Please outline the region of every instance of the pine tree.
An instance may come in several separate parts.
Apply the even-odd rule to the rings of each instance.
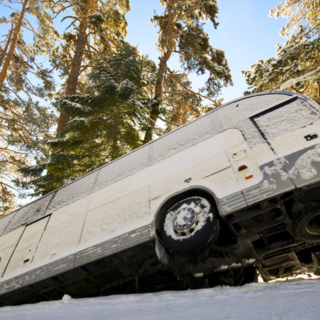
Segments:
[[[39,63],[38,57],[48,55],[53,46],[58,35],[52,26],[53,20],[48,10],[49,2],[38,2],[31,0],[26,0],[21,2],[2,1],[0,5],[11,8],[12,12],[9,16],[0,19],[0,23],[7,31],[1,44],[0,53],[0,170],[0,213],[4,214],[14,209],[17,205],[16,198],[18,194],[23,195],[19,189],[24,185],[23,177],[17,173],[17,169],[28,164],[32,160],[40,163],[46,159],[48,152],[44,142],[51,137],[49,129],[56,117],[50,110],[39,103],[39,98],[48,98],[55,86],[49,71]],[[28,33],[33,33],[33,42],[28,44],[25,39]]]
[[[218,12],[217,0],[188,0],[184,1],[176,0],[160,0],[161,4],[166,8],[162,15],[155,15],[152,20],[155,25],[159,27],[157,46],[161,55],[157,73],[157,80],[154,91],[154,101],[150,115],[151,128],[146,131],[144,141],[147,142],[151,140],[155,129],[156,123],[161,111],[161,101],[163,98],[163,92],[164,80],[167,75],[183,86],[176,73],[168,67],[168,62],[172,54],[178,54],[182,65],[185,71],[198,73],[198,75],[208,73],[208,77],[204,88],[197,93],[199,97],[211,98],[217,96],[223,85],[232,84],[230,71],[223,51],[212,47],[209,43],[209,36],[204,32],[202,21],[209,20],[213,23],[215,29],[218,25],[216,19]],[[192,92],[191,87],[185,87],[183,92],[187,91]],[[202,96],[205,91],[206,96]]]
[[[47,55],[52,51],[59,36],[58,32],[53,27],[53,19],[50,13],[50,1],[39,2],[32,0],[25,0],[21,2],[15,2],[15,4],[21,4],[21,8],[14,8],[10,6],[11,1],[5,2],[0,2],[0,5],[11,8],[12,12],[8,17],[4,17],[0,19],[0,25],[9,26],[5,38],[1,43],[0,55],[0,84],[5,84],[5,81],[9,82],[10,86],[14,87],[14,91],[21,91],[35,93],[41,90],[36,91],[29,80],[29,87],[24,90],[24,86],[20,83],[23,79],[15,79],[17,73],[21,72],[21,67],[28,72],[33,71],[37,77],[49,86],[53,83],[48,75],[48,71],[36,62],[36,57],[40,55]],[[27,44],[24,38],[24,33],[32,33],[33,37],[32,44]],[[38,25],[34,27],[34,17]]]
[[[159,116],[160,120],[168,122],[165,131],[166,133],[177,127],[186,123],[193,118],[197,118],[201,114],[199,106],[201,105],[201,98],[197,95],[191,91],[191,81],[188,80],[188,74],[175,72],[174,75],[175,78],[171,77],[167,77],[164,79],[163,90],[163,97],[161,106],[163,110],[159,110],[165,115],[165,119]],[[178,83],[175,79],[178,79]]]
[[[62,96],[53,103],[57,109],[68,116],[70,120],[58,138],[50,142],[50,146],[57,151],[52,154],[50,162],[39,166],[34,166],[20,170],[24,173],[36,177],[32,182],[35,189],[35,194],[43,194],[77,178],[106,163],[142,145],[142,140],[139,132],[145,128],[150,110],[150,88],[154,87],[156,67],[154,63],[138,53],[137,49],[125,43],[108,55],[101,55],[91,62],[92,68],[86,78],[86,88],[83,93],[70,96]],[[48,174],[41,175],[46,169]]]
[[[62,20],[71,19],[69,27],[73,27],[72,31],[66,31],[63,36],[63,42],[53,53],[53,57],[52,61],[54,65],[60,72],[61,77],[66,77],[65,91],[65,95],[75,95],[77,91],[81,93],[81,84],[79,81],[81,74],[86,71],[95,55],[101,53],[108,54],[126,34],[126,30],[127,24],[125,20],[125,15],[129,10],[129,0],[108,0],[104,1],[94,0],[78,0],[62,1],[64,0],[55,2],[54,8],[56,18],[60,13],[65,12],[65,15]],[[59,118],[56,136],[58,137],[65,127],[69,120],[68,114],[61,112]],[[72,15],[68,14],[72,8]]]
[[[211,105],[202,106],[202,98],[197,93],[193,92],[191,87],[192,83],[188,78],[188,73],[174,72],[174,77],[169,76],[165,77],[163,85],[163,95],[160,112],[164,117],[159,116],[159,119],[166,123],[166,127],[158,134],[166,133],[210,111],[214,108],[219,106],[222,104],[223,98],[211,100]],[[158,128],[158,131],[162,129]]]
[[[320,103],[320,69],[319,65],[320,59],[320,26],[319,22],[320,6],[320,1],[316,0],[312,1],[306,0],[288,0],[284,3],[279,3],[275,8],[270,11],[270,16],[277,18],[281,16],[288,19],[287,24],[281,29],[280,34],[288,38],[283,46],[278,45],[276,57],[273,57],[265,61],[261,60],[254,64],[249,71],[243,71],[246,81],[250,87],[246,94],[263,91],[272,90],[290,90],[306,95]]]

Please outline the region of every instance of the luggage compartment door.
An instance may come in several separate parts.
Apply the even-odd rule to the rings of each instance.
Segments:
[[[46,217],[42,219],[27,226],[26,227],[22,236],[13,254],[11,259],[5,272],[5,276],[12,273],[21,273],[32,263],[35,253],[44,230],[47,224],[49,217]]]
[[[22,234],[25,229],[25,226],[23,226],[6,234],[0,237],[0,278],[2,277],[4,273],[12,255],[20,239]]]

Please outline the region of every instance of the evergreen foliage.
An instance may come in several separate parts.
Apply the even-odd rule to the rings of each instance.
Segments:
[[[142,145],[139,132],[145,128],[150,109],[151,100],[149,95],[150,89],[154,86],[155,72],[156,68],[154,63],[138,53],[137,49],[125,43],[108,56],[101,55],[92,62],[92,70],[88,74],[86,88],[83,93],[70,96],[66,95],[60,97],[54,102],[54,106],[61,112],[65,113],[70,119],[67,125],[58,138],[50,142],[50,146],[57,151],[52,154],[50,162],[42,165],[21,169],[20,171],[37,178],[31,181],[35,188],[35,194],[43,194],[77,178],[114,159]]]
[[[154,93],[154,103],[150,114],[151,128],[145,133],[145,142],[152,140],[152,135],[155,128],[156,121],[161,113],[161,102],[163,98],[163,88],[166,77],[170,77],[183,88],[180,99],[188,92],[201,98],[206,98],[215,103],[217,101],[210,99],[217,97],[222,87],[232,83],[230,72],[225,56],[224,52],[220,49],[215,48],[210,45],[208,34],[203,31],[203,21],[210,20],[216,29],[218,25],[216,19],[218,12],[217,1],[207,0],[188,0],[184,1],[176,0],[159,0],[165,10],[162,15],[155,15],[152,20],[153,24],[159,27],[157,47],[161,55],[157,75],[157,80]],[[197,93],[193,92],[189,86],[184,86],[185,76],[183,82],[178,74],[168,67],[168,62],[172,54],[178,54],[183,69],[188,72],[194,72],[199,75],[209,74],[204,87]],[[192,105],[192,99],[187,104]]]
[[[175,72],[174,74],[175,78],[171,77],[166,77],[164,82],[163,89],[163,97],[161,106],[162,108],[161,113],[164,115],[165,119],[164,119],[159,115],[160,120],[167,121],[167,125],[164,131],[168,132],[177,127],[186,123],[192,119],[197,117],[201,114],[198,106],[201,105],[201,98],[197,95],[191,91],[191,82],[188,78],[188,74]],[[178,79],[178,83],[175,79]]]
[[[320,7],[320,1],[316,0],[312,1],[306,0],[287,0],[285,3],[281,2],[274,9],[270,11],[270,16],[277,18],[281,16],[287,18],[288,22],[281,30],[281,35],[288,38],[283,46],[277,45],[277,55],[265,61],[259,60],[255,65],[251,66],[251,70],[242,72],[250,86],[246,94],[263,91],[284,89],[293,91],[304,94],[320,103],[320,70],[319,66],[320,56],[320,25],[319,21]]]
[[[64,41],[52,52],[52,62],[55,68],[60,71],[60,76],[66,79],[64,94],[68,95],[73,95],[82,91],[81,75],[86,73],[88,68],[91,66],[91,62],[97,54],[110,54],[126,34],[127,23],[125,19],[125,15],[130,9],[128,0],[65,0],[60,1],[56,1],[54,7],[56,17],[62,13],[64,15],[62,21],[67,20],[71,20],[70,24],[66,29],[62,37]],[[57,138],[69,120],[67,114],[61,113],[59,119],[57,131]],[[72,27],[71,31],[68,30]]]
[[[1,24],[6,33],[1,43],[0,52],[0,156],[0,215],[12,211],[17,205],[17,195],[25,196],[21,189],[25,186],[23,177],[15,171],[21,167],[27,165],[32,161],[39,163],[45,161],[48,156],[48,149],[44,142],[52,137],[49,129],[56,120],[55,116],[50,110],[39,103],[39,99],[50,98],[55,86],[50,72],[39,63],[40,56],[47,56],[55,44],[58,34],[53,27],[53,20],[48,10],[50,3],[31,0],[25,0],[21,2],[1,1],[1,5],[12,10],[10,15],[0,19]],[[31,33],[33,38],[32,43],[27,43]]]
[[[205,0],[159,0],[165,9],[163,15],[155,15],[152,20],[159,29],[158,48],[161,56],[158,68],[146,57],[139,54],[137,49],[124,42],[127,25],[125,15],[130,9],[128,0],[66,0],[38,2],[34,0],[23,0],[16,3],[22,7],[0,21],[9,27],[0,52],[1,107],[3,118],[0,125],[2,144],[1,148],[0,181],[4,177],[11,181],[15,180],[17,187],[28,188],[22,177],[28,177],[35,196],[45,194],[138,147],[152,139],[153,133],[162,134],[199,116],[213,107],[202,107],[203,99],[209,99],[215,107],[222,102],[217,97],[222,87],[232,83],[230,72],[223,51],[210,46],[208,35],[203,30],[204,21],[209,20],[217,27],[216,17],[218,12],[217,1]],[[56,99],[52,105],[60,114],[57,124],[56,139],[44,144],[50,138],[55,116],[34,98],[51,99],[55,88],[51,74],[53,70],[58,71],[61,78],[66,80],[61,90],[55,93]],[[194,92],[187,75],[191,72],[208,76],[205,85],[199,92]],[[7,195],[1,199],[3,212],[13,210],[15,193],[7,189]],[[53,27],[53,21],[62,15],[62,21],[71,20],[61,37]],[[183,72],[172,71],[168,66],[169,59],[174,54],[179,55]],[[50,71],[42,67],[36,58],[41,55],[46,56],[54,68]],[[26,43],[24,30],[34,34],[33,44]],[[156,128],[158,117],[166,123],[166,128]],[[4,0],[5,5],[11,6],[12,0]],[[36,17],[29,22],[29,16]],[[9,188],[3,182],[3,188]]]
[[[158,134],[166,133],[196,118],[222,104],[223,99],[215,99],[212,105],[206,106],[202,106],[202,97],[192,91],[192,84],[188,77],[188,73],[174,72],[174,77],[169,76],[164,79],[163,90],[163,97],[160,112],[159,119],[166,123],[166,127],[162,130],[157,127],[155,133]]]

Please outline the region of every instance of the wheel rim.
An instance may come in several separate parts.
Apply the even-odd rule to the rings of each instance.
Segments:
[[[176,235],[181,236],[191,235],[195,230],[199,222],[199,216],[200,210],[194,210],[196,209],[189,206],[185,206],[187,207],[180,208],[175,214],[172,221],[173,225],[173,228]]]
[[[320,215],[318,215],[309,220],[309,222],[307,224],[306,229],[309,234],[313,235],[320,236]]]
[[[171,211],[169,210],[164,222],[164,227],[166,234],[176,240],[183,240],[192,236],[205,225],[208,218],[212,220],[214,215],[210,211],[210,204],[205,198],[199,198],[195,201],[188,202],[188,199],[183,203],[176,209]]]

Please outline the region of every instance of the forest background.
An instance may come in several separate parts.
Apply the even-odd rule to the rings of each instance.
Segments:
[[[225,102],[253,92],[284,89],[303,93],[319,102],[319,22],[320,0],[288,0],[281,4],[278,0],[264,1],[249,0],[243,1],[231,0],[221,1],[197,0],[123,1],[71,0],[46,1],[28,0],[20,1],[2,0],[0,72],[0,216],[31,200],[29,196],[39,196],[47,193],[181,125],[196,118]]]

